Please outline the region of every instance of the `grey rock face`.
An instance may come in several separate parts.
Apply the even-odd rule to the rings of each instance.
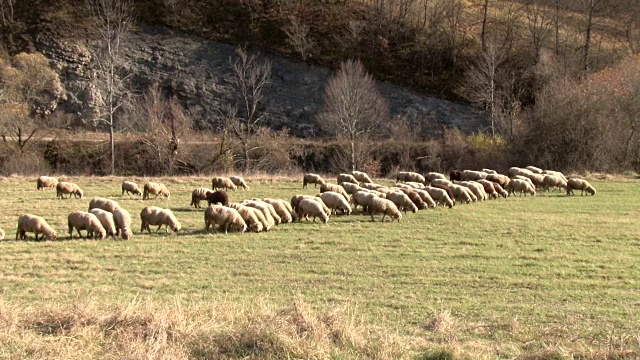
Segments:
[[[234,103],[238,95],[234,93],[232,62],[237,55],[234,47],[158,26],[144,26],[129,34],[123,50],[127,60],[127,69],[131,75],[130,80],[134,91],[141,92],[153,83],[158,83],[167,94],[179,98],[198,125],[203,128],[214,128],[222,121],[219,111],[227,104]],[[332,73],[331,69],[306,65],[275,56],[265,56],[272,64],[271,83],[265,90],[261,111],[268,110],[269,114],[264,124],[276,129],[289,128],[292,134],[299,136],[312,136],[320,134],[315,119],[322,106],[324,87]],[[475,131],[482,127],[484,120],[480,113],[466,105],[450,101],[426,97],[398,86],[380,82],[380,91],[388,99],[392,117],[402,116],[416,127],[422,135],[437,135],[445,127],[455,127],[467,132]],[[67,90],[68,100],[60,107],[65,111],[80,114],[87,123],[95,117],[99,96],[91,80],[93,76],[91,64],[95,44],[85,44],[68,40],[41,38],[36,43],[36,47],[50,59],[60,73]]]

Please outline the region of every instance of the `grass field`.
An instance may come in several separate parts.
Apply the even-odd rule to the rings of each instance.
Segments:
[[[558,192],[531,197],[518,197],[407,214],[400,223],[373,223],[363,215],[332,217],[328,224],[298,223],[280,225],[268,233],[216,234],[203,232],[203,212],[189,207],[191,189],[210,185],[206,178],[160,178],[172,192],[171,199],[144,201],[120,195],[121,178],[70,178],[84,189],[85,199],[55,200],[55,191],[35,191],[35,178],[5,178],[0,180],[1,226],[8,234],[0,246],[0,358],[108,357],[119,358],[481,358],[640,358],[640,181],[593,181],[598,195],[566,197]],[[297,339],[276,351],[238,341],[240,323],[246,329],[265,328],[255,319],[290,324],[291,317],[278,318],[292,309],[326,325],[326,315],[340,313],[341,334],[351,334],[348,347],[328,334],[328,349],[319,350],[321,341],[296,327]],[[134,238],[129,241],[67,239],[66,216],[71,210],[86,210],[91,199],[97,196],[114,198],[133,215]],[[105,318],[113,319],[113,312],[153,316],[155,323],[177,321],[178,333],[217,344],[215,350],[174,334],[175,341],[165,339],[162,346],[141,334],[131,347],[112,348],[113,341],[106,339]],[[255,197],[276,197],[286,199],[297,193],[315,194],[313,187],[302,190],[300,180],[249,178],[250,190],[230,193],[232,201]],[[172,209],[185,229],[176,234],[140,235],[139,211],[150,204]],[[17,217],[25,212],[42,216],[58,231],[59,241],[37,242],[14,241]],[[100,323],[100,336],[80,331],[87,323]],[[60,331],[40,331],[43,319],[52,319]],[[230,339],[242,344],[231,350],[220,344]],[[75,325],[63,326],[60,317],[68,320],[71,313]],[[228,326],[211,326],[212,318]],[[290,344],[308,344],[304,350]]]

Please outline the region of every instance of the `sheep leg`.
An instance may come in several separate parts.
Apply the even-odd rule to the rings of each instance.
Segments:
[[[227,221],[224,226],[225,234],[228,234],[228,230],[229,224]]]
[[[155,232],[158,233],[158,232],[162,226],[162,224],[160,224]]]

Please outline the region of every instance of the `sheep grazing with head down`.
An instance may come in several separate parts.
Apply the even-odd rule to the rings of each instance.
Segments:
[[[530,179],[535,188],[543,188],[544,184],[544,179],[545,175],[534,173],[526,177]]]
[[[4,229],[0,228],[0,240],[4,240],[5,238],[5,233]]]
[[[170,198],[170,192],[164,184],[156,182],[149,182],[144,185],[143,190],[143,200],[147,200],[150,199],[150,195],[155,195],[154,199],[161,195],[168,199]]]
[[[449,179],[451,182],[456,181],[461,181],[462,179],[462,174],[460,171],[454,170],[449,173]]]
[[[358,191],[354,193],[351,199],[351,203],[353,204],[353,210],[357,209],[357,206],[361,206],[363,210],[363,212],[367,213],[367,205],[370,200],[375,197],[380,197],[370,191],[364,190],[362,191]]]
[[[328,191],[329,192],[324,192],[318,195],[321,199],[324,204],[330,209],[332,214],[336,214],[339,209],[343,214],[351,215],[352,210],[349,204],[349,200],[341,194],[336,192]]]
[[[59,182],[57,178],[53,177],[45,176],[40,176],[37,180],[37,190],[42,190],[45,188],[55,188]]]
[[[116,230],[116,235],[118,235],[124,240],[129,240],[133,235],[131,228],[131,217],[128,211],[122,208],[117,208],[112,212]]]
[[[425,184],[424,183],[426,182],[425,177],[418,173],[412,172],[400,172],[396,174],[396,182],[417,182]]]
[[[89,211],[92,209],[96,208],[104,210],[113,213],[116,209],[120,208],[120,205],[114,200],[103,198],[95,198],[90,201],[89,207]]]
[[[418,189],[423,189],[427,186],[425,184],[416,182],[405,182],[404,185],[407,185],[411,187],[411,188]]]
[[[392,222],[395,218],[399,223],[402,218],[402,214],[395,204],[390,200],[377,197],[372,197],[367,204],[367,210],[371,217],[372,222],[375,222],[374,214],[379,213],[383,213],[382,221],[383,223],[386,216],[390,216]]]
[[[581,190],[581,195],[584,195],[585,191],[587,194],[596,195],[596,190],[590,183],[585,180],[576,178],[570,178],[567,182],[567,195],[575,195],[573,190]]]
[[[372,183],[364,183],[360,185],[363,189],[374,190],[376,190],[380,188],[384,188],[385,186],[380,184]]]
[[[130,197],[130,194],[138,195],[138,196],[142,195],[142,194],[136,182],[130,181],[125,181],[121,184],[122,194],[123,196],[126,192]]]
[[[431,197],[436,204],[440,204],[448,207],[452,209],[455,204],[453,200],[449,195],[449,193],[447,190],[435,187],[430,186],[426,187],[424,191]],[[422,196],[421,191],[417,192]],[[424,196],[423,199],[424,201]]]
[[[450,187],[450,189],[456,201],[463,203],[470,203],[477,200],[474,199],[477,199],[473,193],[469,188],[460,185],[454,184]]]
[[[499,174],[488,174],[486,178],[486,180],[488,180],[498,184],[503,188],[507,186],[510,180],[511,179],[507,176]]]
[[[482,185],[486,194],[487,194],[489,198],[493,199],[497,199],[499,195],[495,188],[495,183],[492,182],[488,180],[478,180],[478,183]]]
[[[93,208],[88,212],[96,216],[105,230],[107,235],[115,239],[116,233],[117,233],[113,213],[97,208]]]
[[[77,184],[68,182],[59,182],[56,186],[57,197],[64,200],[64,194],[69,194],[70,199],[72,194],[76,199],[78,198],[82,199],[83,195],[83,191]]]
[[[303,188],[307,188],[307,185],[313,183],[315,189],[318,184],[321,185],[325,183],[325,181],[320,175],[311,173],[308,173],[303,176]]]
[[[419,211],[420,210],[426,209],[430,206],[429,205],[428,203],[424,201],[420,194],[416,191],[421,189],[400,189],[413,203]],[[435,207],[435,201],[434,203],[432,199],[433,206],[431,207]]]
[[[356,184],[352,183],[342,183],[341,185],[346,192],[347,194],[351,195],[357,191],[363,189],[362,187]]]
[[[23,240],[27,240],[27,233],[32,232],[35,234],[35,241],[39,240],[37,235],[42,234],[40,240],[45,238],[48,240],[53,240],[57,238],[57,234],[55,230],[47,223],[45,219],[39,216],[29,214],[19,216],[18,223],[16,234],[16,240],[20,239]]]
[[[263,201],[262,199],[255,198],[250,200],[245,200],[244,203],[250,202],[254,202],[259,203],[260,207],[264,207],[269,213],[274,220],[275,225],[279,225],[283,222],[281,217],[277,211],[276,211],[274,206],[271,203]]]
[[[428,172],[425,176],[426,181],[430,183],[432,181],[436,179],[447,179],[445,175],[441,173],[435,172]]]
[[[327,183],[320,185],[320,191],[321,193],[325,192],[330,191],[336,192],[341,194],[347,199],[349,199],[349,195],[342,186],[335,184]]]
[[[408,209],[410,211],[415,214],[418,210],[417,206],[411,200],[407,195],[402,192],[398,191],[396,192],[392,192],[387,194],[386,199],[392,201],[400,211],[407,212]]]
[[[244,201],[240,204],[243,205],[248,206],[261,211],[268,223],[270,228],[272,228],[279,223],[280,219],[278,216],[278,222],[277,222],[267,204],[261,201],[249,200]]]
[[[477,201],[483,201],[488,199],[488,196],[484,189],[483,185],[475,181],[463,181],[458,184],[466,187],[469,188],[477,199]]]
[[[485,168],[481,170],[483,172],[487,174],[497,174],[497,171],[491,169],[487,169]]]
[[[202,201],[206,201],[209,194],[213,192],[213,190],[205,188],[197,188],[192,191],[191,201],[190,206],[194,206],[196,208],[200,208],[200,202]]]
[[[212,189],[215,190],[219,189],[226,190],[228,189],[234,191],[238,188],[237,187],[230,178],[224,177],[214,177],[212,180]]]
[[[530,171],[535,174],[543,174],[543,170],[537,167],[533,166],[527,166],[525,169]]]
[[[519,175],[515,175],[512,179],[518,180],[522,180],[528,182],[531,186],[535,188],[535,186],[532,180],[527,176]],[[532,173],[531,175],[533,175]]]
[[[165,209],[154,206],[149,206],[142,209],[140,213],[141,225],[141,230],[142,234],[146,229],[150,235],[151,231],[150,226],[158,225],[156,232],[157,233],[164,224],[166,233],[170,227],[175,233],[181,229],[181,224],[170,209]]]
[[[508,193],[501,185],[497,183],[493,183],[494,188],[498,194],[504,198],[507,198],[509,194]]]
[[[525,196],[528,194],[535,196],[536,193],[535,188],[531,183],[525,180],[519,179],[512,179],[506,189],[510,195],[515,193],[519,193],[520,195],[525,194]]]
[[[233,182],[233,184],[237,186],[235,187],[240,187],[247,191],[249,190],[249,188],[246,182],[242,177],[238,176],[232,176],[228,178]]]
[[[298,204],[298,218],[300,219],[304,218],[308,222],[308,216],[313,216],[313,222],[315,222],[316,218],[320,218],[323,223],[327,223],[329,219],[329,215],[325,212],[321,203],[310,199],[302,199]]]
[[[208,205],[216,204],[220,204],[226,207],[229,203],[229,198],[228,194],[224,191],[218,190],[208,193],[206,198]]]
[[[347,183],[359,184],[358,180],[352,175],[350,174],[342,173],[337,176],[337,182],[338,184]]]
[[[460,176],[462,181],[475,181],[479,180],[484,179],[486,178],[488,174],[484,172],[478,171],[469,170],[465,170],[461,172]]]
[[[304,199],[306,199],[319,202],[322,207],[323,207],[323,211],[328,215],[332,214],[331,213],[331,210],[324,203],[321,198],[315,196],[307,195],[294,195],[291,199],[290,203],[292,207],[294,213],[297,214],[299,213],[299,202],[303,200]]]
[[[261,211],[251,207],[246,206],[236,203],[230,203],[228,207],[235,209],[242,217],[246,224],[249,231],[255,232],[268,231],[270,228],[268,224]]]
[[[220,229],[224,229],[225,234],[227,234],[230,227],[243,234],[247,229],[247,225],[240,213],[236,209],[220,205],[210,205],[204,212],[205,231],[208,231],[211,226],[213,226],[214,233],[216,231],[215,226],[218,225]]]
[[[73,211],[68,216],[68,223],[69,237],[73,239],[73,231],[75,228],[80,238],[84,238],[80,232],[80,230],[87,230],[87,238],[93,238],[97,236],[100,239],[104,239],[106,235],[106,231],[97,217],[97,216],[92,213],[81,211]]]
[[[557,176],[562,178],[565,182],[568,181],[568,180],[565,175],[561,172],[552,170],[545,170],[544,169],[543,174],[548,175],[552,175]]]
[[[283,200],[279,199],[268,198],[264,198],[262,201],[272,206],[275,211],[280,218],[282,223],[289,223],[293,221],[293,211],[289,203]]]
[[[355,179],[359,182],[366,183],[371,183],[373,182],[369,175],[365,172],[357,171],[353,170],[351,173]]]
[[[514,178],[516,175],[525,176],[525,177],[534,173],[526,168],[512,167],[508,169],[507,173],[510,178]]]
[[[567,183],[564,179],[559,176],[553,175],[545,175],[543,181],[543,187],[545,191],[549,191],[550,188],[557,188],[567,190]]]

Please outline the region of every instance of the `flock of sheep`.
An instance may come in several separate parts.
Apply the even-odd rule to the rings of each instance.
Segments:
[[[328,183],[320,175],[308,173],[303,176],[303,189],[309,185],[320,186],[320,195],[295,195],[288,201],[273,198],[251,199],[231,204],[226,190],[249,189],[244,179],[238,176],[212,178],[212,188],[197,188],[193,190],[190,205],[200,209],[200,201],[207,201],[208,205],[204,212],[204,230],[217,227],[227,233],[230,229],[241,233],[248,230],[253,232],[268,231],[276,225],[312,217],[326,223],[332,215],[341,214],[348,215],[359,208],[375,222],[374,214],[382,214],[382,222],[388,216],[393,220],[401,221],[403,212],[434,208],[439,205],[451,208],[457,203],[468,203],[518,194],[535,195],[537,190],[563,189],[570,196],[575,189],[594,196],[597,190],[585,180],[565,177],[562,173],[530,166],[524,168],[511,167],[505,176],[491,169],[452,171],[447,179],[443,173],[431,172],[424,175],[413,172],[399,172],[392,187],[376,184],[365,172],[353,171],[349,174],[339,174],[336,183]],[[68,216],[68,234],[72,239],[74,228],[82,238],[81,230],[86,232],[87,237],[103,239],[107,236],[118,237],[128,241],[132,236],[131,215],[114,200],[103,198],[93,198],[90,203],[88,211],[73,211]],[[148,205],[140,212],[141,232],[151,232],[151,226],[158,226],[156,233],[164,226],[167,233],[169,228],[175,232],[181,230],[181,224],[171,210]],[[35,233],[35,239],[56,239],[57,233],[43,218],[29,213],[19,217],[15,239],[27,239],[27,233]],[[139,195],[144,200],[160,196],[170,199],[170,193],[165,185],[157,182],[146,182],[142,191],[134,181],[124,181],[121,186],[122,194]],[[83,191],[77,184],[58,181],[55,177],[41,176],[37,181],[37,190],[55,187],[57,197],[61,199],[66,195],[83,198]],[[0,228],[0,239],[4,237],[4,231]]]

